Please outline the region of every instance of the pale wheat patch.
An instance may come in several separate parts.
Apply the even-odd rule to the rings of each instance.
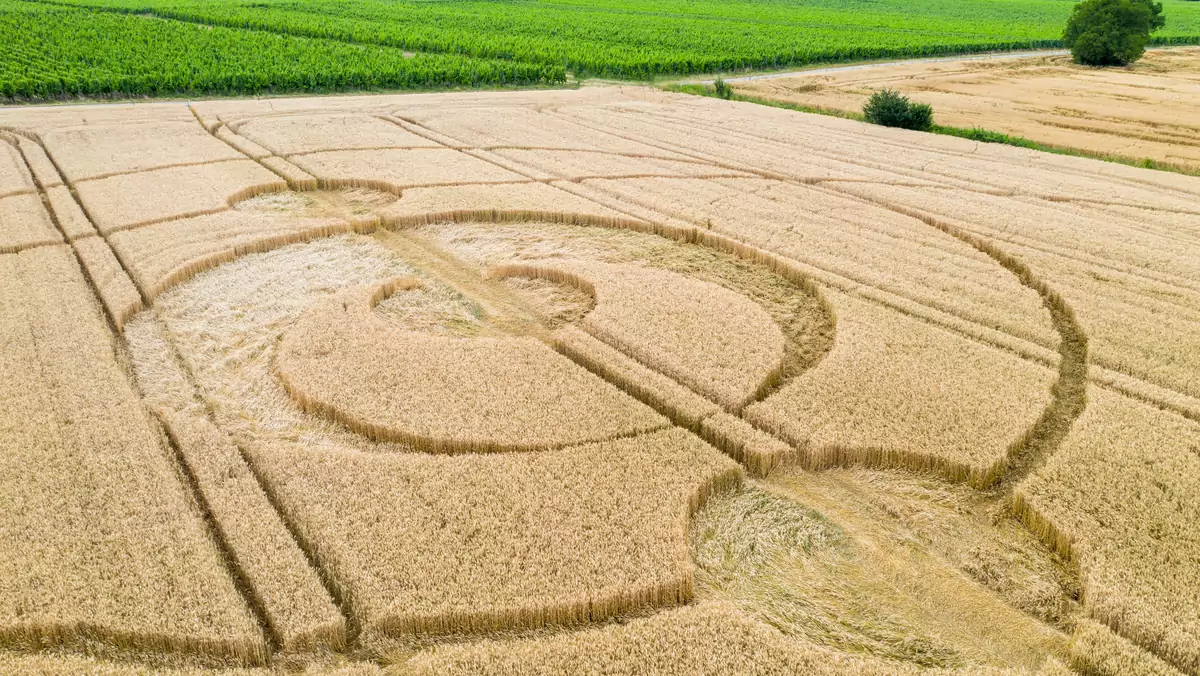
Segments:
[[[41,136],[47,150],[71,183],[102,176],[137,172],[181,164],[196,164],[243,159],[240,153],[212,136],[193,120],[185,122],[147,122],[132,124],[102,124],[63,128],[45,132]]]
[[[0,432],[6,457],[0,465],[0,498],[6,526],[0,533],[0,574],[0,641],[10,646],[82,645],[90,639],[128,649],[195,652],[247,662],[263,661],[266,648],[257,623],[245,605],[166,451],[115,357],[113,339],[68,248],[55,246],[2,257],[0,272],[0,306],[5,307],[5,347],[0,362],[0,398],[7,402]]]
[[[26,248],[63,242],[62,234],[55,228],[38,195],[28,193],[0,198],[0,253],[13,253]]]
[[[886,308],[838,293],[829,293],[839,327],[832,352],[814,368],[798,376],[767,399],[747,407],[746,418],[803,448],[802,462],[808,467],[817,468],[849,463],[931,470],[953,479],[984,486],[1000,476],[1010,452],[1020,445],[1050,401],[1055,372]]]
[[[142,225],[222,211],[241,197],[269,191],[287,189],[284,181],[254,161],[244,159],[219,163],[161,169],[82,182],[74,185],[82,204],[100,232],[105,234]]]

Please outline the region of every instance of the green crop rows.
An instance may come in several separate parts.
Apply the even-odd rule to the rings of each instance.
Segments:
[[[4,2],[0,9],[0,97],[12,99],[45,99],[84,95],[125,95],[243,93],[271,91],[315,91],[449,87],[562,82],[563,68],[533,63],[477,59],[455,55],[423,54],[407,58],[400,49],[229,28],[21,2]]]
[[[779,68],[810,63],[1056,46],[1073,0],[625,0],[187,0],[47,0],[41,15],[19,0],[0,0],[0,35],[17,32],[17,39],[0,46],[0,58],[26,58],[25,76],[0,63],[3,91],[45,96],[11,81],[43,82],[37,68],[61,73],[44,85],[50,93],[233,91],[470,86],[561,82],[566,74],[640,80],[665,75]],[[1165,0],[1168,25],[1157,37],[1158,42],[1200,43],[1200,2]],[[148,55],[144,44],[171,46]],[[405,60],[399,50],[418,52],[419,58]]]

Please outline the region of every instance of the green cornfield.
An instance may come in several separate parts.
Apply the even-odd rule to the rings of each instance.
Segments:
[[[563,68],[518,61],[473,58],[450,54],[407,55],[396,47],[350,44],[344,42],[114,13],[20,2],[2,2],[0,12],[0,97],[11,100],[42,100],[83,96],[128,96],[299,92],[550,84],[564,82]]]
[[[817,63],[1060,46],[1061,29],[1073,4],[1071,0],[627,0],[56,0],[43,2],[0,0],[0,35],[12,36],[0,45],[0,90],[5,96],[36,98],[102,93],[139,94],[471,87],[562,83],[568,76],[640,80],[673,75],[775,69]],[[1167,27],[1154,38],[1159,44],[1200,43],[1200,2],[1165,0]]]

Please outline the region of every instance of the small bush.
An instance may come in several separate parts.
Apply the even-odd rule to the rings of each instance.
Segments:
[[[1162,14],[1162,4],[1149,0],[1085,0],[1075,6],[1063,34],[1064,43],[1071,51],[1075,62],[1095,66],[1117,66],[1126,65],[1140,59],[1143,54],[1151,33],[1165,25],[1165,19]]]
[[[714,83],[714,92],[718,98],[727,99],[732,99],[733,93],[732,87],[721,78],[719,76]]]
[[[885,88],[874,93],[863,108],[863,114],[866,121],[884,126],[924,131],[931,129],[933,125],[933,111],[930,105],[910,101],[907,97],[896,91]]]

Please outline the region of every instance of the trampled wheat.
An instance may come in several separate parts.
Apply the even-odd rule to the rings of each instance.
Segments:
[[[1181,676],[1181,672],[1124,638],[1114,633],[1106,626],[1092,620],[1082,619],[1078,622],[1069,647],[1070,663],[1078,672],[1100,676]]]
[[[1086,411],[1048,464],[1018,487],[1014,497],[1016,510],[1034,531],[1076,562],[1080,569],[1084,606],[1088,614],[1187,673],[1200,672],[1200,610],[1195,591],[1200,585],[1200,536],[1193,526],[1200,520],[1200,494],[1195,477],[1200,476],[1200,456],[1197,452],[1200,424],[1093,386]]]
[[[734,673],[743,676],[782,676],[789,673],[821,676],[1020,676],[1029,672],[988,667],[925,670],[877,659],[847,656],[819,646],[789,640],[775,630],[752,621],[725,603],[705,603],[630,621],[574,633],[520,641],[514,645],[490,640],[459,646],[440,647],[415,656],[407,665],[413,674],[535,676],[571,673],[585,674],[600,673],[613,676],[652,674],[656,676],[715,676]]]

